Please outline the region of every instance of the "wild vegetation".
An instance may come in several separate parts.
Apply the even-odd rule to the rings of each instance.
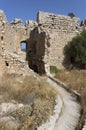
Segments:
[[[66,84],[69,88],[74,90],[80,94],[80,101],[82,106],[81,117],[79,125],[77,128],[77,130],[81,130],[83,125],[84,125],[84,122],[86,118],[86,30],[85,30],[83,31],[82,32],[82,33],[73,38],[72,41],[71,41],[65,46],[64,51],[65,58],[64,61],[65,64],[64,64],[66,68],[66,70],[62,70],[58,71],[58,73],[54,76],[58,79]]]
[[[50,71],[51,75],[53,72],[55,74],[60,71],[56,66],[50,66]]]
[[[69,71],[65,70],[61,71],[57,73],[55,77],[60,80],[66,84],[67,84],[67,85],[69,88],[74,90],[78,92],[79,94],[80,92],[81,103],[83,111],[81,114],[82,116],[81,115],[81,120],[77,129],[77,130],[81,130],[81,128],[84,123],[84,119],[86,119],[86,70],[75,70],[77,69]]]
[[[70,62],[71,65],[72,63],[73,68],[76,67],[74,68],[86,69],[86,30],[84,30],[81,34],[73,38],[72,41],[71,41],[66,45],[64,49],[65,59],[68,59],[66,60]]]
[[[14,111],[8,113],[4,116],[10,116],[14,118],[18,123],[19,121],[20,126],[19,130],[35,130],[36,128],[47,120],[52,113],[53,115],[53,110],[55,105],[56,91],[47,83],[41,79],[39,78],[38,80],[36,77],[32,76],[25,76],[13,74],[8,74],[3,77],[2,82],[0,82],[0,93],[4,95],[4,98],[0,101],[1,103],[4,102],[8,103],[9,102],[14,101],[18,103],[23,103],[21,104],[25,105],[20,108],[18,108]],[[1,126],[3,126],[2,122],[0,123],[0,130],[2,130],[3,127],[2,128]],[[8,130],[7,127],[3,129],[6,130]],[[1,115],[0,118],[1,120]]]
[[[68,13],[68,16],[72,17],[71,18],[75,17],[75,14],[72,12]]]

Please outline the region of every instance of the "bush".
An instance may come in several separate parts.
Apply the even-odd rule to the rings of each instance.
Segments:
[[[70,62],[73,66],[81,69],[86,69],[86,31],[83,31],[81,34],[73,38],[72,41],[69,42],[65,47],[64,52],[65,56]]]
[[[55,73],[59,72],[59,69],[55,66],[50,66],[50,73]]]
[[[70,12],[69,14],[68,12],[68,16],[72,17],[71,18],[75,17],[74,13]]]

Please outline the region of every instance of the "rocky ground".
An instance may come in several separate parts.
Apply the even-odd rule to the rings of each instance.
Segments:
[[[66,85],[58,80],[54,78],[47,76],[43,76],[41,77],[33,72],[32,71],[29,75],[11,74],[5,74],[0,82],[0,130],[75,130],[78,124],[79,124],[79,120],[81,115],[81,108],[79,94],[66,87]],[[86,129],[85,125],[82,130]]]
[[[0,130],[33,130],[37,129],[37,127],[46,122],[49,117],[54,114],[53,111],[56,103],[55,98],[56,100],[56,93],[57,93],[52,87],[52,86],[42,79],[37,75],[32,75],[26,76],[14,74],[8,74],[3,76],[1,83],[0,81]]]

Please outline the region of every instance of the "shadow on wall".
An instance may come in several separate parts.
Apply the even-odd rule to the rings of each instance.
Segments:
[[[45,74],[45,65],[43,61],[43,60],[45,53],[45,34],[46,33],[42,32],[39,33],[37,26],[35,29],[31,31],[30,36],[30,37],[27,42],[28,44],[27,43],[26,55],[26,59],[28,62],[29,67],[36,72],[40,74]]]

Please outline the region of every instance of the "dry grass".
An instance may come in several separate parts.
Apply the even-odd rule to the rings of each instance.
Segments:
[[[68,85],[71,89],[75,90],[81,94],[81,102],[83,109],[83,113],[80,126],[81,127],[83,123],[83,120],[86,119],[86,70],[73,70],[69,71],[63,70],[65,71],[61,71],[57,73],[55,77],[57,78]],[[80,129],[82,128],[78,128],[78,130]]]
[[[23,129],[28,130],[25,128],[31,129],[29,130],[33,129],[34,130],[35,128],[45,122],[53,112],[53,111],[55,104],[56,93],[57,93],[50,85],[43,80],[39,80],[35,77],[31,76],[25,76],[25,77],[21,75],[12,74],[8,74],[4,76],[1,83],[0,84],[0,91],[5,97],[4,102],[10,102],[11,100],[15,100],[17,102],[22,103],[26,105],[28,105],[28,107],[26,106],[21,108],[21,110],[19,109],[15,111],[12,113],[8,113],[8,117],[10,115],[12,116],[23,124],[21,127],[21,129]],[[28,111],[26,111],[30,108],[31,108],[29,113],[31,114],[29,115],[28,116]],[[33,119],[34,116],[34,121],[30,122],[28,122],[27,121]],[[24,116],[21,115],[24,114]],[[26,125],[26,121],[27,122],[27,123]],[[34,128],[32,127],[36,127]]]
[[[7,95],[9,100],[11,99],[11,100],[13,99],[17,101],[24,102],[22,103],[26,103],[30,102],[28,101],[29,97],[31,99],[33,99],[33,97],[37,98],[40,97],[42,99],[50,99],[55,98],[55,92],[51,86],[49,84],[42,80],[40,82],[40,80],[38,81],[35,77],[31,76],[24,76],[26,77],[15,75],[16,74],[11,75],[9,74],[5,76],[4,76],[3,80],[0,85],[0,89],[3,93]]]

